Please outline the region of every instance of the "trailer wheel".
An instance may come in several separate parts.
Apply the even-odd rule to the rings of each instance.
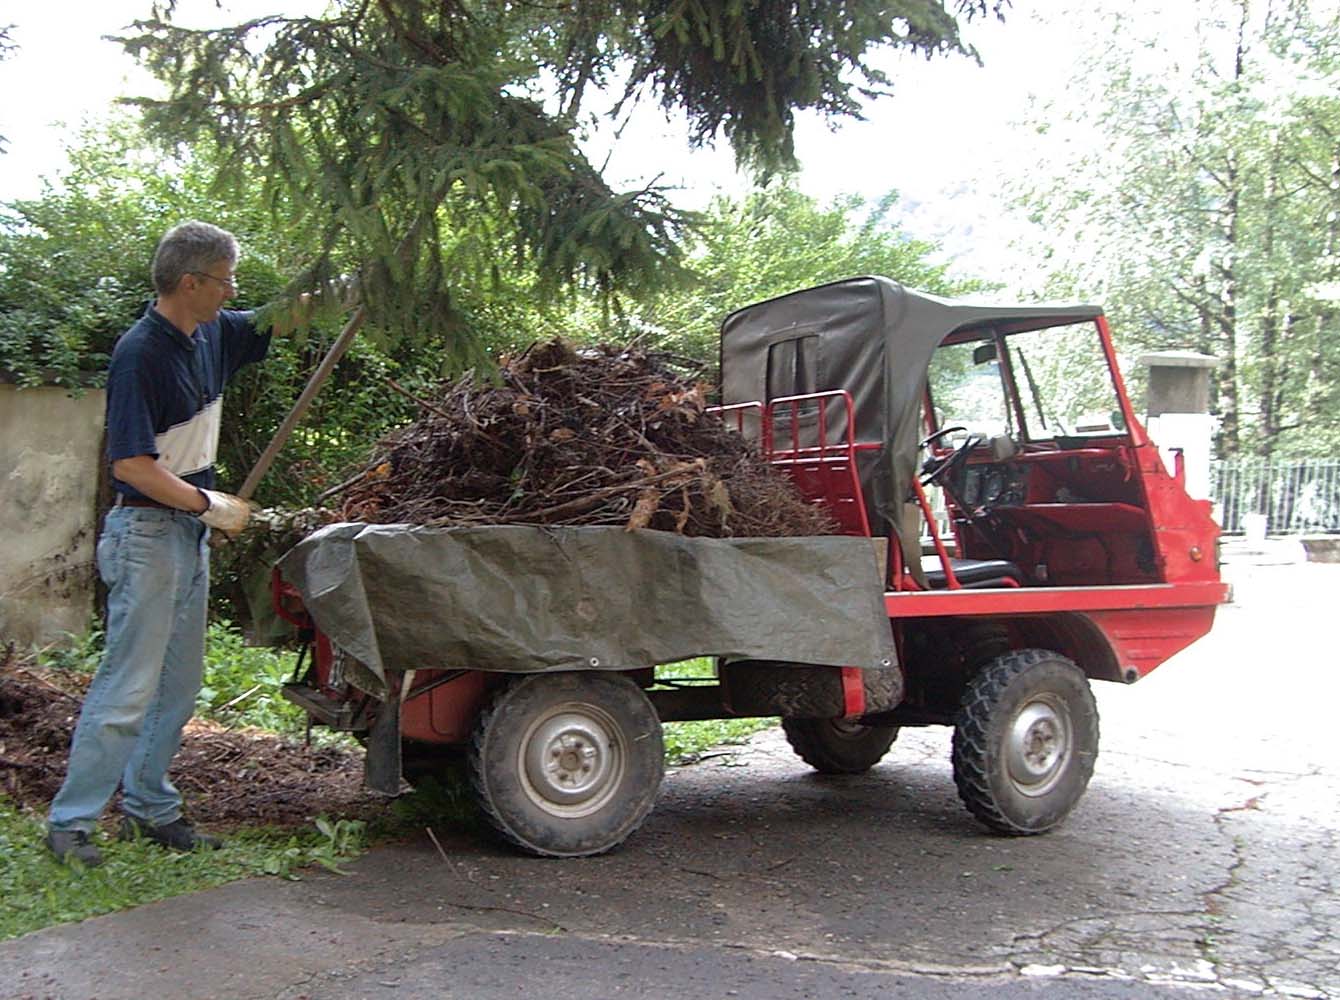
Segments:
[[[899,727],[887,725],[865,725],[854,720],[832,719],[783,719],[782,728],[790,745],[798,756],[816,770],[824,774],[859,774],[867,771],[882,759],[898,735]]]
[[[960,798],[978,820],[994,832],[1015,836],[1039,834],[1058,826],[1082,796],[1093,772],[1099,741],[1098,712],[1086,676],[1070,659],[1049,650],[1031,649],[1007,653],[990,659],[968,683],[955,724],[952,755],[954,775]]]
[[[653,805],[663,773],[663,741],[660,721],[642,689],[625,677],[600,672],[528,675],[502,688],[479,716],[469,753],[471,785],[486,821],[505,841],[533,855],[556,857],[596,855],[614,848],[641,825]]]

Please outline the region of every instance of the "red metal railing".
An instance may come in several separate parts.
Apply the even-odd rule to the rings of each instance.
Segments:
[[[754,401],[709,408],[746,437],[757,441],[763,458],[786,471],[806,498],[825,507],[838,521],[845,533],[870,537],[870,526],[857,466],[857,453],[881,448],[878,442],[856,443],[854,408],[851,394],[844,390],[780,397],[763,404]],[[842,432],[829,441],[840,419]]]
[[[823,505],[837,520],[847,534],[872,536],[857,463],[858,454],[882,449],[880,442],[856,442],[852,394],[843,389],[818,393],[781,397],[767,403],[749,402],[709,408],[742,435],[758,441],[761,454],[772,464],[785,469],[802,493],[814,503]],[[951,557],[937,527],[934,513],[924,490],[914,476],[911,499],[919,506],[945,577],[945,590],[964,589],[953,570]],[[906,564],[901,547],[895,536],[890,547],[890,564],[886,584],[896,591],[924,590]],[[839,415],[842,431],[835,441],[828,440]],[[830,407],[840,407],[840,413],[830,413]]]
[[[766,411],[767,441],[766,455],[771,464],[785,469],[804,494],[816,503],[822,503],[848,534],[870,537],[871,532],[856,461],[857,451],[880,448],[878,444],[858,445],[855,440],[854,408],[851,394],[844,389],[825,392],[783,397],[769,401]],[[843,431],[837,440],[830,442],[830,431],[835,422],[830,415],[830,407],[839,408]]]

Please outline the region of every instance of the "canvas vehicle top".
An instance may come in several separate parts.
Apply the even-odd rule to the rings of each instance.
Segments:
[[[739,425],[779,459],[797,464],[796,476],[811,494],[841,511],[848,532],[902,537],[890,561],[905,568],[888,579],[891,591],[944,587],[953,567],[921,566],[922,537],[935,541],[937,520],[952,530],[949,555],[960,560],[1005,562],[994,577],[1024,588],[1159,586],[1142,600],[1210,608],[1223,598],[1216,560],[1217,530],[1207,501],[1187,498],[1179,466],[1170,475],[1130,405],[1102,310],[1092,305],[997,306],[951,301],[905,288],[887,278],[867,277],[836,282],[747,307],[726,317],[721,338],[722,397]],[[923,485],[942,488],[944,515],[925,519]],[[850,446],[857,481],[843,492],[837,461]],[[917,482],[918,441],[930,437],[929,481]]]

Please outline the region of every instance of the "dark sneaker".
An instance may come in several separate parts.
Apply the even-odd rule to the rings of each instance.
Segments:
[[[101,852],[91,843],[87,831],[48,831],[45,840],[46,846],[57,859],[64,864],[78,863],[90,868],[102,864],[103,860]]]
[[[199,849],[215,849],[222,845],[218,838],[197,832],[183,817],[158,827],[126,814],[122,819],[119,836],[123,840],[145,840],[173,850],[188,852]]]

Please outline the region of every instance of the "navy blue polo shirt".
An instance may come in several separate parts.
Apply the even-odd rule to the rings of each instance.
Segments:
[[[214,466],[219,436],[223,387],[242,366],[265,358],[270,342],[270,332],[257,333],[253,312],[222,310],[216,320],[198,325],[191,335],[184,334],[150,305],[143,317],[118,339],[112,352],[107,389],[107,449],[109,462],[148,454],[190,484],[203,488],[214,488]],[[143,498],[143,494],[114,477],[114,488],[128,498]]]

